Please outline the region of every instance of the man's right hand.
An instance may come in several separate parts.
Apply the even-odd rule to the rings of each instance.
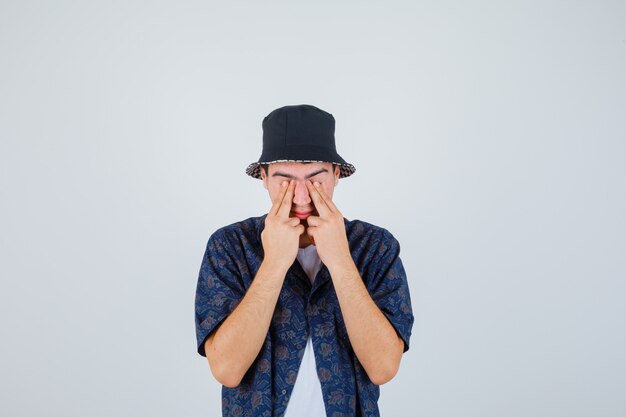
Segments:
[[[212,373],[219,382],[230,389],[240,385],[247,371],[258,356],[268,332],[286,274],[297,256],[300,235],[305,231],[297,217],[289,218],[295,187],[295,181],[288,186],[283,184],[267,216],[261,236],[265,257],[250,286],[237,306],[217,329],[205,341],[205,350]]]
[[[265,227],[261,234],[262,243],[265,254],[264,261],[270,264],[286,270],[292,265],[298,253],[300,236],[305,231],[305,227],[300,223],[300,219],[296,217],[289,217],[293,199],[295,187],[295,180],[285,181],[281,184],[281,189],[270,210],[265,220]]]

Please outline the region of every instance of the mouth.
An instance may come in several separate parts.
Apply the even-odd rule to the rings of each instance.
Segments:
[[[312,211],[302,212],[292,211],[292,214],[296,217],[302,220],[308,218],[313,213]]]

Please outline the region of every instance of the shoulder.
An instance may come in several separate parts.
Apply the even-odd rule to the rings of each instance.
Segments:
[[[383,227],[358,219],[352,220],[344,219],[346,224],[346,231],[348,238],[351,243],[359,243],[359,246],[364,246],[369,249],[396,247],[399,251],[399,242],[389,230]]]
[[[264,225],[265,215],[252,217],[218,228],[209,236],[208,246],[222,246],[241,247],[258,244],[259,237]]]
[[[357,219],[351,220],[344,219],[346,226],[346,230],[349,235],[357,236],[360,238],[389,239],[395,239],[392,233],[387,229],[383,227],[372,224],[362,220]]]

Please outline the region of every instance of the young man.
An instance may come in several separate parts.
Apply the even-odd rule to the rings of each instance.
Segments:
[[[362,221],[345,219],[331,198],[339,179],[353,174],[356,169],[337,154],[334,135],[335,121],[331,114],[310,105],[282,107],[270,113],[263,121],[263,150],[259,161],[248,165],[247,174],[262,181],[272,201],[271,211],[259,217],[253,217],[218,229],[209,239],[198,277],[195,308],[198,353],[207,357],[212,374],[222,385],[222,416],[283,417],[378,416],[379,385],[386,383],[397,373],[402,354],[407,351],[414,320],[406,275],[399,254],[399,244],[389,231]]]

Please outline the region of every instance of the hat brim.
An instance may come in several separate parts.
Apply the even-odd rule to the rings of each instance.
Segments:
[[[259,160],[249,165],[246,169],[246,173],[254,178],[261,179],[260,170],[260,165],[282,162],[313,162],[332,163],[340,166],[340,178],[344,178],[353,174],[356,170],[354,166],[348,163],[335,151],[323,147],[307,145],[303,146],[286,146],[275,149],[264,150]]]
[[[246,169],[246,174],[254,178],[261,179],[260,169],[262,164],[269,164],[283,162],[311,162],[332,163],[339,166],[340,170],[339,178],[344,178],[349,176],[353,174],[356,170],[354,166],[348,163],[339,163],[330,161],[308,160],[279,160],[259,162],[255,162],[250,164]]]

